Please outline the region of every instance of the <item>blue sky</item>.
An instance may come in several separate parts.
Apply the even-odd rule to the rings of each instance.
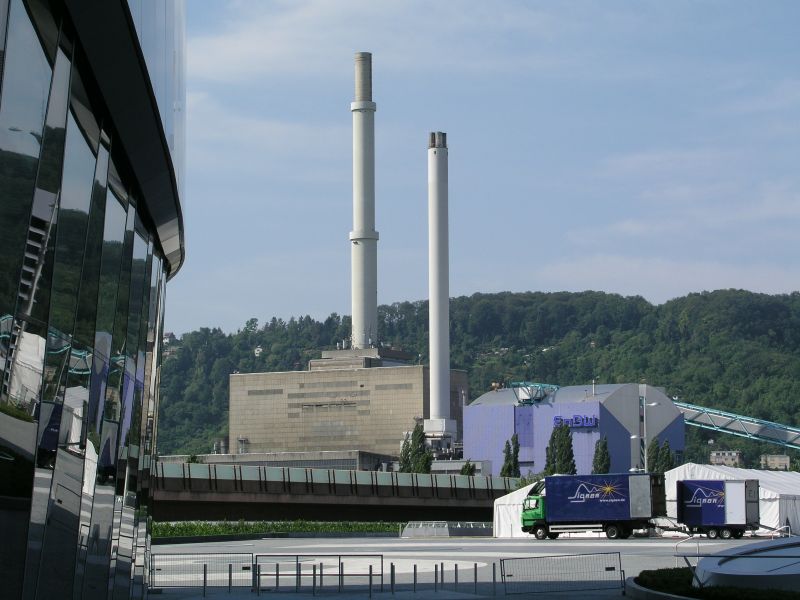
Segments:
[[[248,319],[350,313],[350,252],[348,236],[352,223],[351,114],[354,51],[372,51],[376,112],[376,227],[378,231],[378,293],[380,304],[427,298],[427,215],[426,148],[428,131],[447,131],[450,157],[450,296],[499,291],[599,290],[643,297],[656,304],[695,291],[733,287],[778,294],[800,289],[800,38],[800,3],[791,1],[551,2],[472,1],[450,2],[245,1],[189,0],[188,19],[186,222],[187,262],[168,289],[166,329],[179,333],[205,326],[235,331]]]

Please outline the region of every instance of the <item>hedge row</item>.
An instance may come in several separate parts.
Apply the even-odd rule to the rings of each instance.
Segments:
[[[241,521],[235,522],[207,522],[199,521],[177,522],[153,522],[152,533],[153,538],[163,537],[206,536],[246,534],[291,533],[396,533],[403,524],[395,522],[358,522],[340,521],[328,522],[297,520],[293,521]]]

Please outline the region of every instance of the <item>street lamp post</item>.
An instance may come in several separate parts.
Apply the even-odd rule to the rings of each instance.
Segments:
[[[647,406],[655,406],[659,405],[659,402],[652,402],[648,403],[646,397],[646,385],[644,385],[644,393],[641,398],[643,403],[643,438],[642,440],[644,448],[643,457],[644,472],[648,472],[648,450],[647,446],[648,442],[647,433]]]
[[[647,441],[648,443],[647,432],[647,407],[656,406],[660,404],[658,401],[648,403],[646,397],[646,384],[640,384],[640,394],[639,399],[642,410],[643,427],[640,435],[635,434],[631,435],[631,439],[640,439],[640,460],[639,464],[642,464],[644,472],[648,472]]]

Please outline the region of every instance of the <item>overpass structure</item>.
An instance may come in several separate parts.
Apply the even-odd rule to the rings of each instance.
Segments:
[[[150,471],[149,482],[153,498],[153,517],[160,521],[235,519],[260,520],[309,519],[313,520],[404,521],[418,520],[492,521],[494,499],[516,489],[516,478],[425,474],[259,466],[156,462]]]
[[[719,410],[707,407],[674,401],[674,405],[683,413],[686,424],[706,429],[747,438],[762,442],[766,442],[776,444],[786,448],[800,450],[800,428],[794,427]]]
[[[305,518],[313,520],[406,521],[492,521],[494,499],[515,490],[516,480],[512,478],[282,467],[155,462],[149,471],[149,483],[153,498],[153,516],[158,520],[206,520],[221,519],[276,520]],[[800,428],[785,425],[697,405],[674,401],[688,425],[800,450]]]

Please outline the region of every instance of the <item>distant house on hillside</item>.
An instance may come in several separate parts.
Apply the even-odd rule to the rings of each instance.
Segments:
[[[723,451],[711,451],[709,461],[711,465],[720,465],[734,467],[740,467],[743,465],[742,452],[738,450],[727,450]]]
[[[764,454],[760,456],[760,468],[770,470],[781,470],[788,471],[790,468],[790,456],[783,454]]]

